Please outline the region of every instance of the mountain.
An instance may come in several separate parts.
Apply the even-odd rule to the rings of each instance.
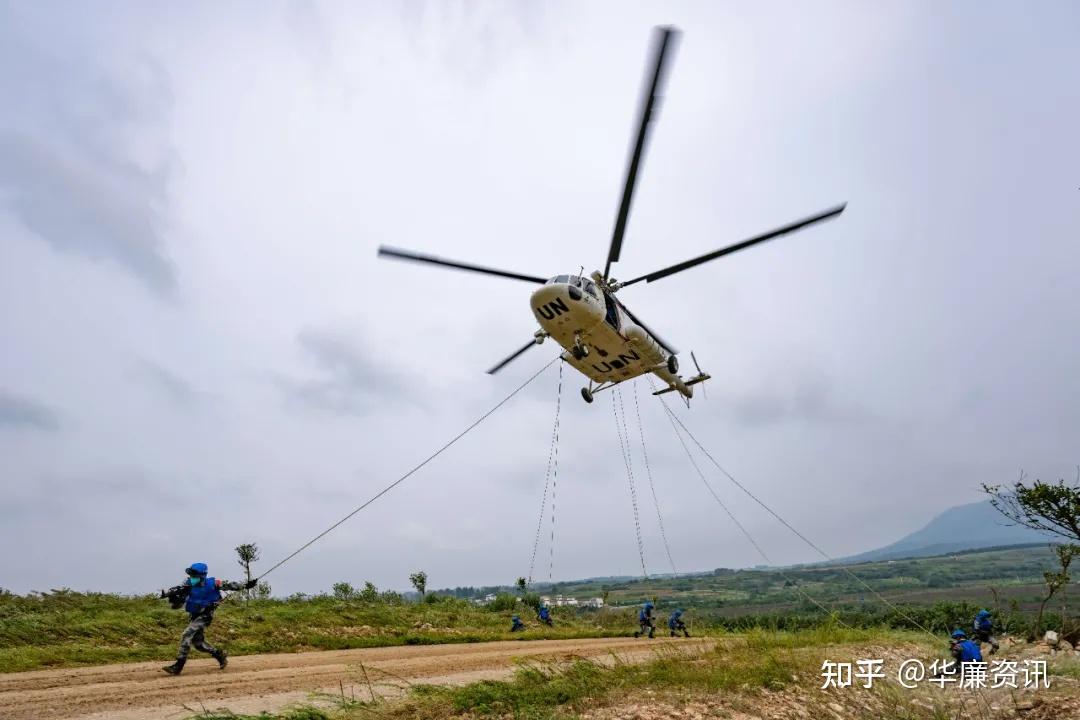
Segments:
[[[1050,543],[1052,538],[1028,528],[1006,525],[1006,519],[987,501],[953,507],[943,512],[924,527],[889,545],[839,560],[844,563],[853,563],[945,554],[963,550],[1033,543]]]

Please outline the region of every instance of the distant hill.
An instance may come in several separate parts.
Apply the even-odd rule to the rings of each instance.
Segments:
[[[843,558],[838,562],[853,563],[885,560],[909,557],[924,557],[957,552],[963,550],[1044,542],[1051,542],[1051,538],[1039,532],[1022,527],[1006,525],[1006,519],[987,501],[953,507],[943,512],[921,529],[889,545],[853,556]]]

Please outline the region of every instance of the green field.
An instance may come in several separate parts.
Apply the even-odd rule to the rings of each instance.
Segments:
[[[998,593],[997,603],[1006,606],[1015,599],[1022,611],[1035,608],[1043,585],[1042,573],[1057,566],[1054,554],[1046,544],[974,551],[940,556],[843,565],[808,566],[779,569],[714,570],[710,573],[648,579],[629,579],[559,583],[551,592],[582,597],[608,594],[608,604],[635,604],[654,596],[666,604],[715,611],[724,616],[786,612],[814,606],[810,599],[837,611],[881,603],[876,593],[897,604],[928,605],[944,601],[963,601],[990,606],[995,604],[994,590]]]
[[[609,605],[602,610],[554,608],[555,628],[538,627],[529,609],[505,594],[497,604],[485,608],[436,590],[422,603],[408,601],[395,593],[341,598],[330,594],[226,603],[218,612],[209,637],[236,654],[492,640],[626,635],[634,630],[637,605],[645,598],[657,599],[661,623],[673,607],[684,607],[694,633],[754,628],[801,629],[831,624],[943,632],[955,625],[967,625],[978,606],[991,607],[1009,631],[1024,632],[1039,601],[1041,572],[1053,567],[1052,553],[1045,545],[991,550],[936,557],[861,564],[847,568],[874,590],[868,590],[843,569],[831,566],[757,570],[724,570],[677,577],[568,582],[540,590],[583,598],[606,595]],[[152,596],[132,597],[62,590],[21,596],[0,591],[0,672],[152,659],[171,658],[186,617]],[[508,618],[516,611],[531,623],[527,633],[510,635]],[[1062,605],[1057,597],[1047,616],[1047,627],[1054,627]],[[890,608],[875,592],[902,609]],[[828,608],[826,613],[807,598]]]

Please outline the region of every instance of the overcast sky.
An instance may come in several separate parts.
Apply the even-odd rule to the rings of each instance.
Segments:
[[[687,356],[691,348],[714,381],[681,417],[729,472],[835,557],[895,541],[950,505],[979,500],[979,483],[1072,476],[1080,459],[1080,83],[1077,3],[333,3],[267,3],[3,3],[0,21],[0,586],[21,592],[59,587],[135,592],[175,583],[188,563],[205,560],[217,576],[236,577],[233,546],[257,541],[267,568],[417,463],[554,357],[553,343],[532,351],[493,379],[482,372],[535,331],[525,283],[377,260],[376,247],[385,243],[544,276],[602,267],[615,215],[652,25],[671,22],[682,30],[616,275],[633,277],[847,200],[842,218],[655,283],[628,288],[620,297]],[[410,571],[426,569],[431,587],[511,582],[528,571],[544,487],[558,376],[557,365],[451,450],[269,577],[276,593],[317,592],[340,580],[404,589]],[[585,406],[577,392],[585,379],[564,366],[553,564],[545,521],[535,578],[640,573],[631,499],[608,394]],[[635,392],[667,535],[680,571],[763,562],[702,487],[646,382],[623,389],[636,454]],[[704,463],[716,490],[776,563],[818,560],[814,553]],[[647,570],[669,571],[640,453],[633,457]]]

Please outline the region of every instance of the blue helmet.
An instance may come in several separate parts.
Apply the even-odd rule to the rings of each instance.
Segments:
[[[645,605],[643,605],[647,608],[651,608],[654,607],[653,603],[650,601],[646,601]]]
[[[983,617],[987,617],[991,615],[991,612],[985,609],[981,609],[977,614],[976,617],[983,618]]]
[[[197,562],[185,569],[186,574],[191,577],[198,577],[205,578],[208,573],[208,567],[205,563]]]
[[[961,629],[957,628],[952,632],[951,636],[955,639],[966,638],[966,633]]]
[[[517,615],[513,615],[512,617],[512,621],[520,621],[520,617]]]

